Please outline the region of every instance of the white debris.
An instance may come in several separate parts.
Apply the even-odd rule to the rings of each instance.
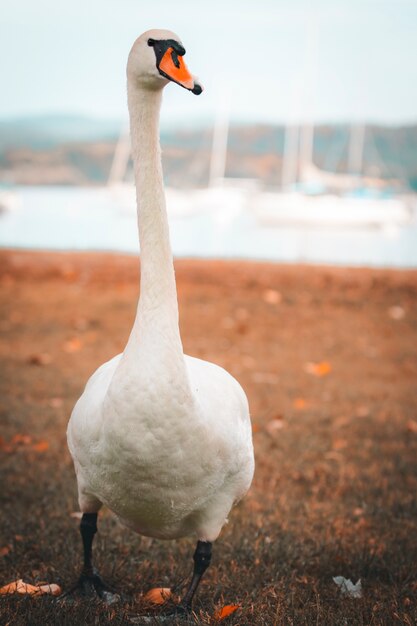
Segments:
[[[355,598],[362,598],[362,584],[360,578],[354,585],[350,579],[347,579],[342,576],[336,576],[338,577],[333,577],[333,581],[339,586],[342,593],[350,597]]]
[[[388,315],[394,320],[400,320],[404,318],[405,316],[405,312],[404,308],[398,305],[394,305],[396,306],[391,306],[388,310]]]

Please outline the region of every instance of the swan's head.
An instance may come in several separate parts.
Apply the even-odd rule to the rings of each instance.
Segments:
[[[198,95],[202,92],[203,88],[197,79],[189,71],[183,59],[186,52],[179,37],[171,31],[154,29],[143,33],[135,42],[130,52],[127,67],[128,79],[146,88],[153,90],[162,89],[170,80]]]

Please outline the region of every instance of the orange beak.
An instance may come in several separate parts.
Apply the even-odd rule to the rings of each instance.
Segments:
[[[177,54],[173,47],[169,47],[164,54],[159,64],[159,71],[169,79],[198,95],[203,91],[202,87],[197,83],[195,81],[188,69],[183,59],[183,57]]]

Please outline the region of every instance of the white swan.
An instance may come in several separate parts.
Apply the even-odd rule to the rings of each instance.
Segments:
[[[177,297],[164,194],[159,142],[159,113],[163,88],[171,80],[199,95],[203,89],[188,71],[182,58],[185,51],[177,35],[167,30],[152,30],[140,35],[131,49],[127,66],[128,103],[137,195],[139,233],[141,250],[141,286],[136,318],[124,352],[103,365],[92,375],[74,409],[68,426],[67,437],[77,476],[80,509],[83,513],[81,531],[84,547],[84,568],[79,584],[106,597],[105,587],[92,566],[91,551],[98,510],[104,504],[114,512],[122,522],[143,535],[165,539],[196,535],[198,540],[192,581],[179,610],[190,610],[192,598],[202,575],[210,562],[211,544],[218,536],[231,508],[247,492],[252,479],[254,466],[251,430],[247,399],[238,382],[222,368],[211,363],[184,355],[179,331]]]

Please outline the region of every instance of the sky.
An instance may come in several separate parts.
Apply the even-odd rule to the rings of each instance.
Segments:
[[[417,0],[211,0],[207,3],[183,0],[0,0],[0,117],[63,113],[83,114],[103,118],[127,119],[125,69],[128,52],[135,38],[148,28],[169,28],[180,36],[187,50],[186,61],[191,71],[201,79],[206,91],[197,98],[173,83],[165,89],[162,123],[180,125],[211,120],[227,111],[230,118],[235,121],[285,123],[301,121],[324,122],[372,122],[399,124],[417,121]]]

